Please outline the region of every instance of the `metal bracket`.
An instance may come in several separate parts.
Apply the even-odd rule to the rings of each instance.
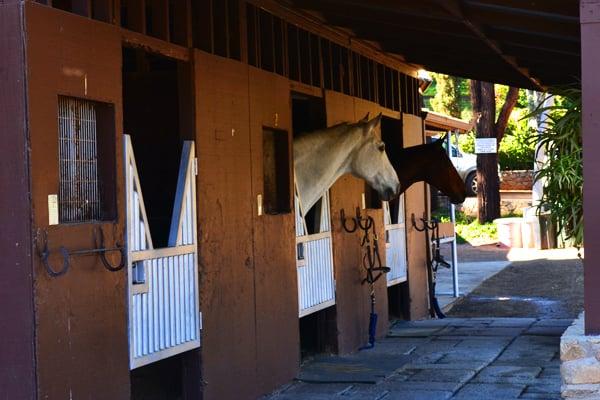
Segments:
[[[50,263],[49,258],[52,252],[48,247],[48,235],[47,230],[38,230],[38,238],[41,239],[42,245],[41,250],[38,246],[38,254],[48,274],[52,277],[58,277],[67,273],[70,268],[70,258],[73,256],[82,256],[98,254],[104,267],[111,272],[115,272],[124,268],[126,259],[125,248],[117,243],[115,247],[109,248],[104,248],[104,239],[103,232],[101,228],[94,229],[94,242],[97,248],[91,249],[69,251],[65,246],[60,246],[58,250],[63,260],[61,269],[54,268]],[[106,252],[120,251],[121,255],[120,263],[116,266],[111,265],[106,258]]]

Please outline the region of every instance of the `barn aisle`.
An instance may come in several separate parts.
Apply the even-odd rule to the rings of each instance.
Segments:
[[[582,308],[581,290],[582,270],[575,249],[510,251],[489,246],[485,249],[468,249],[463,252],[463,258],[474,267],[462,270],[474,281],[465,286],[464,297],[447,305],[448,318],[442,320],[398,321],[393,324],[386,338],[379,341],[373,349],[346,356],[321,356],[305,362],[297,379],[270,396],[269,400],[332,399],[372,400],[503,399],[561,399],[560,354],[560,337]],[[451,276],[440,276],[441,280],[451,284]]]

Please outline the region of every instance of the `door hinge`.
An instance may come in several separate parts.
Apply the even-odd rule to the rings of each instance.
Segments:
[[[195,157],[193,163],[193,167],[194,175],[197,176],[198,174],[198,159],[199,158]]]

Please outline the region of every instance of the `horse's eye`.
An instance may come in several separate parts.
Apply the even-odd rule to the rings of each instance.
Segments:
[[[386,151],[385,150],[385,143],[381,142],[383,143],[379,143],[378,146],[378,150],[382,152]]]

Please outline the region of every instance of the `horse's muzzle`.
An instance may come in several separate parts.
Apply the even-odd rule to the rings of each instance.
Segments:
[[[397,189],[387,188],[384,191],[382,198],[382,200],[387,201],[389,201],[393,199],[398,195],[400,186],[398,185]]]

